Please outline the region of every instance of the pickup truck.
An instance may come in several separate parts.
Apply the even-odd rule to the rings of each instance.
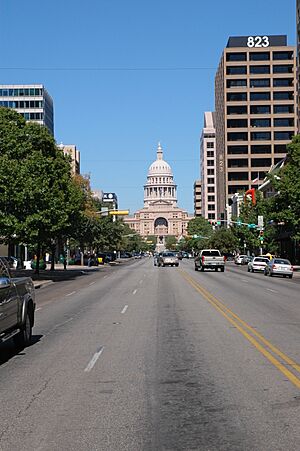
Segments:
[[[215,270],[216,271],[221,270],[221,272],[224,272],[225,266],[225,260],[224,256],[222,256],[219,250],[213,249],[204,249],[200,251],[200,252],[195,258],[194,262],[195,264],[195,271],[202,270],[203,272],[206,268],[210,268]]]
[[[34,323],[35,300],[34,286],[31,277],[26,277],[12,278],[10,270],[5,259],[0,256],[0,343],[12,338],[16,346],[22,348],[30,344],[32,336],[32,330]]]

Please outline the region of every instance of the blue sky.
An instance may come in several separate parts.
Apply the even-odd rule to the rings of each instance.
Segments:
[[[157,141],[161,142],[166,160],[171,165],[178,188],[178,205],[193,213],[193,183],[199,176],[199,144],[204,112],[214,109],[214,75],[223,49],[226,45],[229,36],[287,34],[289,45],[295,45],[295,0],[252,0],[248,2],[240,0],[97,0],[52,0],[46,3],[39,0],[20,1],[12,0],[0,0],[1,29],[0,83],[43,83],[54,100],[55,116],[55,137],[58,143],[76,144],[81,153],[81,173],[90,175],[92,188],[116,192],[122,209],[130,209],[131,214],[143,205],[143,189],[149,165],[155,160]]]

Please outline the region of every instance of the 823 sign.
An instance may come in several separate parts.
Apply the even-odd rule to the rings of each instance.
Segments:
[[[247,42],[247,46],[250,48],[254,48],[252,47],[258,48],[265,47],[263,48],[269,47],[270,44],[268,36],[249,36]]]

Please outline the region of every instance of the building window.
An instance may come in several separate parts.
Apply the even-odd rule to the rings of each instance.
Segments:
[[[251,92],[250,95],[250,101],[259,101],[270,100],[270,92]]]
[[[210,193],[214,193],[215,192],[215,188],[212,186],[208,187],[207,188],[207,192]]]
[[[227,163],[229,169],[230,168],[241,168],[248,167],[248,159],[238,159],[234,158],[236,159],[229,159]]]
[[[294,133],[290,131],[277,131],[279,132],[274,132],[274,140],[292,140],[292,138],[294,135]]]
[[[251,52],[249,56],[251,62],[252,61],[265,61],[270,60],[270,53],[268,52]]]
[[[293,73],[293,65],[274,65],[273,68],[273,73]]]
[[[215,218],[215,213],[208,213],[208,219],[210,220],[214,220]]]
[[[207,142],[207,148],[214,148],[214,142]]]
[[[233,92],[229,92],[231,93],[227,93],[227,101],[231,102],[232,101],[247,101],[247,93],[245,92],[241,93]]]
[[[250,114],[270,114],[271,112],[271,107],[268,105],[251,105],[250,108]]]
[[[247,74],[247,66],[227,66],[226,71],[227,75],[242,75]]]
[[[228,195],[233,194],[240,192],[245,192],[250,187],[247,185],[230,185],[232,186],[228,186]]]
[[[278,144],[274,145],[274,153],[286,153],[287,149],[286,150],[286,145],[284,144]]]
[[[229,155],[242,154],[247,154],[248,152],[248,146],[244,145],[240,146],[233,146],[229,145],[227,148],[227,152]]]
[[[273,60],[292,60],[293,58],[293,52],[291,51],[274,51],[273,54]]]
[[[274,119],[274,127],[293,127],[294,125],[294,119],[292,118],[277,118],[279,119]]]
[[[214,160],[208,160],[207,162],[207,166],[214,166]]]
[[[246,132],[230,132],[232,133],[227,133],[227,140],[230,141],[247,141],[248,139],[248,133]]]
[[[277,79],[273,79],[273,87],[292,87],[294,83],[294,82],[293,78],[279,78]]]
[[[251,167],[267,167],[267,168],[271,167],[272,161],[272,159],[270,158],[252,158],[251,161]]]
[[[227,106],[227,113],[228,115],[239,114],[247,114],[247,106]]]
[[[214,184],[215,183],[215,179],[213,178],[208,178],[207,181],[208,184]]]
[[[243,87],[247,87],[247,80],[245,79],[234,79],[232,80],[227,80],[227,88]]]
[[[229,172],[228,175],[228,181],[247,181],[249,177],[248,172]]]
[[[208,211],[214,211],[215,209],[215,205],[213,204],[209,204],[208,207]]]
[[[247,56],[246,52],[234,52],[230,53],[227,53],[226,56],[226,61],[230,62],[237,61],[245,61],[247,60]]]
[[[215,173],[214,169],[207,169],[207,175],[210,176],[215,175]]]
[[[271,153],[271,145],[252,145],[251,148],[251,154],[266,154]]]
[[[270,87],[270,79],[250,79],[250,88]]]
[[[275,115],[276,114],[293,113],[294,113],[294,105],[274,105],[273,110]]]
[[[248,123],[247,119],[228,119],[227,122],[227,128],[247,128],[248,124]]]
[[[251,132],[251,140],[264,140],[266,141],[271,140],[271,132]]]
[[[210,150],[208,151],[207,152],[207,157],[214,157],[214,151]]]
[[[208,195],[208,202],[215,202],[215,195]]]
[[[269,74],[270,72],[270,66],[268,65],[263,65],[261,66],[250,66],[250,74]]]
[[[273,94],[273,99],[276,100],[294,100],[294,92],[292,91],[274,91]]]
[[[270,127],[271,125],[271,120],[269,119],[251,119],[250,122],[250,126],[253,127]]]

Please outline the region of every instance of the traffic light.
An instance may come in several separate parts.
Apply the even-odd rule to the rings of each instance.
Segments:
[[[246,200],[250,198],[251,201],[253,206],[256,205],[255,189],[253,188],[250,189],[245,192],[244,200]]]
[[[264,238],[264,231],[262,230],[260,230],[259,235],[259,239],[261,243],[262,244],[263,244]]]

